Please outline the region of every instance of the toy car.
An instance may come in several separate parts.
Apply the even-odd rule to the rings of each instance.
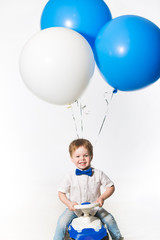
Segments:
[[[73,221],[69,224],[68,229],[70,239],[79,240],[109,240],[109,237],[106,228],[103,224],[100,219],[94,216],[92,216],[88,213],[92,210],[91,209],[96,207],[100,205],[97,203],[84,203],[81,205],[74,205],[75,209],[80,209],[83,213],[84,215],[80,217],[73,219]]]

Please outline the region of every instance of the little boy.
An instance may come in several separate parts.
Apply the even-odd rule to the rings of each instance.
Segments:
[[[82,215],[81,211],[74,208],[75,205],[80,204],[84,202],[98,202],[100,207],[93,210],[91,210],[90,214],[94,215],[99,218],[100,218],[103,223],[106,224],[108,230],[113,240],[119,240],[123,239],[113,216],[109,213],[103,208],[104,201],[112,195],[115,189],[112,181],[101,171],[91,167],[91,163],[93,156],[93,149],[92,145],[88,140],[84,139],[77,139],[72,141],[69,147],[69,151],[70,155],[72,161],[76,167],[76,170],[68,173],[63,179],[60,185],[58,194],[59,198],[67,207],[63,214],[59,218],[56,229],[54,240],[64,240],[65,233],[68,225],[72,220],[78,216]],[[105,189],[102,195],[100,189],[102,185]]]

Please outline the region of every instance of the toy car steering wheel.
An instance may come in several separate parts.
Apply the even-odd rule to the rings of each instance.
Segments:
[[[77,209],[83,210],[84,209],[91,209],[95,207],[99,206],[99,203],[87,203],[89,202],[78,205],[75,205],[74,208]]]
[[[85,214],[89,214],[89,213],[91,209],[99,206],[99,203],[90,203],[86,202],[88,203],[84,203],[80,205],[74,205],[74,208],[78,210],[80,210]]]

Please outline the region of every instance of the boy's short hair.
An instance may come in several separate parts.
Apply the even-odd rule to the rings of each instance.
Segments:
[[[93,157],[93,147],[90,141],[86,139],[80,138],[82,139],[77,139],[72,141],[69,146],[69,151],[71,158],[73,153],[77,148],[78,148],[82,146],[86,148],[87,149],[90,156]]]

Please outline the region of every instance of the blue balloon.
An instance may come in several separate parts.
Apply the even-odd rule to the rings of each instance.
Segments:
[[[84,36],[90,44],[92,48],[94,43],[96,36],[99,31],[106,23],[112,19],[111,13],[108,7],[103,0],[50,0],[46,5],[43,10],[41,17],[41,28],[42,30],[46,28],[53,27],[64,27],[69,28],[78,32]]]
[[[104,78],[113,88],[118,89],[124,91],[130,91],[140,89],[156,81],[160,76],[160,29],[152,22],[142,17],[131,15],[124,15],[116,18],[105,24],[98,34],[95,43],[95,47],[94,52],[97,65]]]

